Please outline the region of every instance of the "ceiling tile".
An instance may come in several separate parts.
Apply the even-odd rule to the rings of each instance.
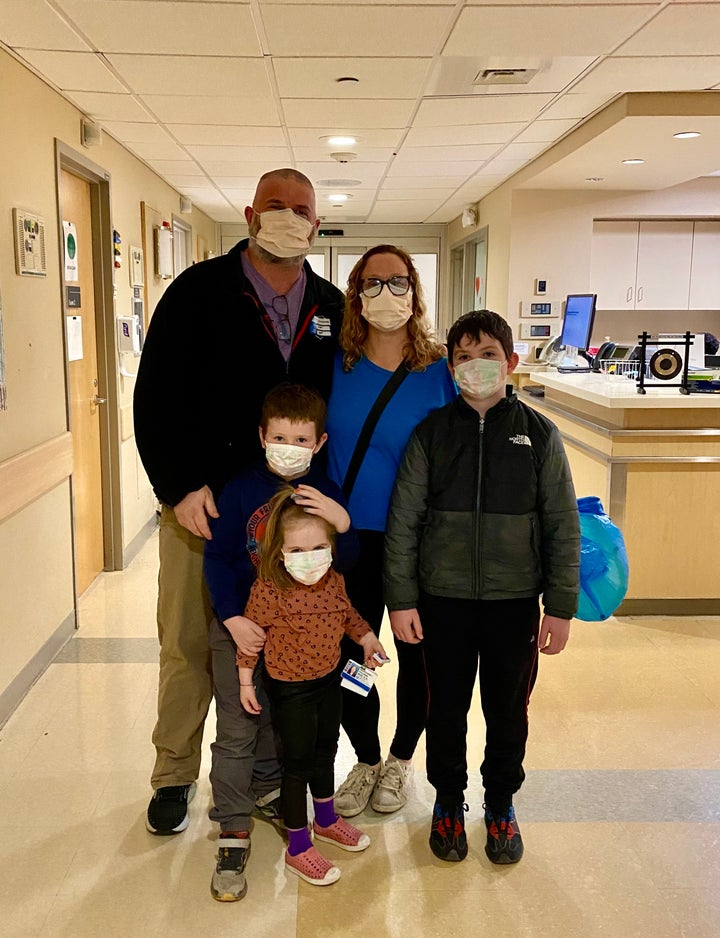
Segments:
[[[569,6],[496,6],[464,8],[442,52],[448,56],[496,55],[500,49],[503,56],[521,55],[538,57],[557,56],[589,56],[606,54],[643,22],[653,9],[646,5],[624,4],[625,5]]]
[[[549,144],[546,140],[545,142],[514,142],[509,144],[502,152],[498,158],[502,160],[522,160],[526,161],[534,158],[548,148]]]
[[[718,53],[720,32],[720,4],[714,2],[673,5],[667,6],[658,13],[656,17],[623,45],[618,51],[623,55],[712,55]]]
[[[272,60],[280,95],[284,98],[400,98],[414,99],[421,93],[423,81],[432,60],[428,58],[280,58]],[[358,78],[358,82],[338,82],[337,79],[346,76]]]
[[[167,128],[181,143],[190,145],[201,144],[209,146],[239,146],[278,147],[285,146],[285,138],[281,127],[203,125],[202,124],[170,123]]]
[[[42,0],[4,0],[0,5],[0,40],[12,48],[78,51],[90,51],[88,45]]]
[[[378,201],[391,201],[421,199],[435,199],[439,202],[443,202],[447,199],[452,196],[455,190],[454,188],[435,188],[430,185],[426,188],[382,189],[378,194]]]
[[[337,4],[316,6],[307,4],[301,7],[272,3],[262,3],[261,13],[269,45],[269,52],[274,56],[296,56],[298,51],[298,37],[302,35],[302,51],[305,56],[356,56],[359,49],[380,57],[405,57],[432,56],[436,51],[438,40],[451,20],[452,9],[448,7],[413,7],[411,16],[408,9],[401,6],[374,6],[371,12],[368,7]]]
[[[451,146],[444,145],[428,146],[410,146],[404,145],[395,161],[395,165],[401,165],[406,162],[415,163],[432,162],[441,163],[445,161],[449,163],[455,163],[469,160],[480,164],[493,155],[498,149],[498,144]]]
[[[314,128],[290,128],[289,133],[291,141],[294,147],[314,147],[321,144],[328,152],[333,149],[338,149],[320,138],[335,136],[348,136],[348,130],[340,132],[336,126],[326,126]],[[391,129],[366,129],[351,135],[356,137],[359,147],[388,147],[393,148],[398,145],[403,133],[403,127]]]
[[[415,127],[410,129],[404,142],[404,146],[432,146],[439,145],[439,141],[451,141],[455,145],[486,144],[502,144],[520,132],[525,125],[523,121],[513,123],[499,123],[477,124],[461,126]]]
[[[515,139],[514,143],[527,142],[550,142],[555,141],[577,124],[576,119],[558,120],[549,120],[539,119],[534,122]]]
[[[297,169],[312,179],[332,179],[347,178],[359,180],[366,185],[370,183],[377,184],[384,171],[384,164],[378,163],[366,163],[359,161],[348,164],[340,164],[331,160],[324,162],[297,162]]]
[[[170,88],[176,95],[212,95],[219,89],[236,89],[241,93],[246,92],[248,97],[272,100],[272,94],[262,59],[194,56],[108,54],[107,58],[134,90],[142,94],[165,94]]]
[[[254,27],[249,4],[174,2],[158,2],[154,0],[103,0],[59,0],[62,7],[99,50],[105,52],[134,52],[150,54],[172,53],[180,55],[218,55],[261,56],[262,52]]]
[[[125,122],[115,121],[103,121],[103,127],[119,141],[123,143],[156,143],[168,141],[167,134],[162,127],[154,123]]]
[[[260,176],[271,169],[284,165],[284,160],[270,166],[267,161],[254,161],[250,159],[243,160],[220,161],[204,160],[201,165],[211,177],[222,176],[233,176],[254,177],[257,181]],[[253,157],[253,151],[248,150],[247,157]]]
[[[370,222],[383,222],[402,221],[410,223],[422,222],[437,209],[438,205],[437,201],[431,200],[408,200],[406,201],[377,201],[374,206],[368,218]]]
[[[259,99],[209,95],[142,95],[143,99],[159,120],[168,124],[187,122],[198,124],[219,125],[238,125],[279,126],[279,119],[274,104],[264,99]]]
[[[581,119],[591,114],[609,102],[614,97],[614,93],[588,94],[569,92],[560,98],[542,112],[541,119],[564,119],[568,118]]]
[[[213,178],[218,187],[224,190],[236,190],[251,191],[253,195],[259,179],[258,175],[244,176],[228,176],[214,175]]]
[[[200,177],[199,184],[205,180],[205,174],[201,168],[192,160],[176,160],[170,161],[158,160],[149,161],[154,169],[163,176],[172,175],[187,175]]]
[[[450,175],[447,172],[443,174],[434,174],[428,178],[432,183],[432,188],[456,188],[464,183],[467,178],[467,174],[463,175],[462,174]],[[416,176],[409,176],[389,176],[383,180],[383,190],[410,188],[418,187],[420,179]]]
[[[402,100],[368,99],[339,100],[335,99],[315,100],[283,99],[282,103],[288,127],[312,127],[328,123],[340,130],[352,130],[361,131],[365,128],[376,128],[379,123],[390,128],[404,127],[410,119],[415,102]]]
[[[425,95],[502,95],[560,92],[595,61],[596,56],[560,56],[539,58],[535,55],[528,57],[513,54],[510,62],[506,54],[496,52],[491,55],[452,56],[444,54],[435,61],[425,89]],[[512,84],[496,81],[492,83],[474,83],[477,77],[488,70],[509,68],[507,67],[530,69],[535,72],[526,84]]]
[[[187,150],[202,165],[212,162],[250,161],[257,162],[265,162],[275,165],[286,165],[291,157],[287,147],[261,147],[250,144],[244,147],[236,146],[216,146],[188,145]]]
[[[96,120],[133,121],[151,121],[150,117],[138,101],[129,95],[75,91],[67,91],[67,96],[84,112]]]
[[[720,56],[678,56],[649,58],[631,57],[613,57],[605,60],[574,87],[585,92],[669,91],[704,90],[720,80]]]
[[[149,142],[136,142],[127,145],[144,160],[148,161],[161,160],[182,160],[187,157],[186,151],[168,138],[163,143]]]
[[[89,52],[39,51],[29,50],[21,50],[19,54],[60,89],[98,92],[125,93],[129,90],[118,80],[97,55]]]
[[[164,178],[174,187],[184,193],[186,188],[192,188],[197,187],[199,182],[205,178],[197,175],[168,174],[164,174]],[[156,163],[152,165],[155,167]]]
[[[465,161],[447,162],[441,159],[437,163],[425,162],[411,163],[397,159],[393,163],[389,171],[388,177],[402,176],[407,178],[424,177],[431,180],[437,175],[450,174],[466,177],[475,172],[482,163],[482,161],[469,160]]]
[[[553,99],[553,94],[526,95],[481,97],[475,96],[458,99],[425,99],[421,102],[415,122],[415,127],[439,127],[497,122],[501,123],[531,120],[537,116],[541,109]]]
[[[355,152],[363,162],[374,162],[385,163],[392,157],[393,148],[389,146],[384,148],[355,145],[342,148],[319,144],[315,147],[294,147],[293,152],[297,161],[308,162],[319,162],[330,158],[331,152]]]

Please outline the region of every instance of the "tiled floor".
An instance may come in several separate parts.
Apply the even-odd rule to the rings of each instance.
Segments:
[[[355,856],[327,847],[344,872],[340,883],[321,890],[284,876],[281,839],[262,823],[254,831],[247,898],[236,904],[218,904],[209,897],[215,832],[209,820],[208,749],[214,721],[209,718],[203,769],[187,832],[175,838],[156,838],[146,832],[143,821],[149,790],[157,672],[154,612],[157,544],[154,537],[125,573],[103,575],[82,599],[82,628],[0,732],[0,935],[76,938],[236,937],[310,938],[351,935],[521,938],[624,938],[641,934],[660,938],[719,938],[720,924],[720,620],[716,619],[620,619],[601,624],[575,623],[569,648],[556,659],[544,659],[532,703],[527,783],[515,801],[526,845],[525,859],[516,867],[495,868],[484,858],[481,790],[476,776],[467,795],[470,854],[463,864],[445,864],[432,857],[426,842],[432,794],[423,775],[424,751],[418,752],[416,783],[411,802],[400,814],[382,817],[369,811],[359,820],[374,841],[367,853]],[[393,666],[379,677],[384,709],[382,736],[387,745],[393,728]],[[483,728],[477,703],[472,713],[469,754],[472,767],[480,763]],[[341,778],[353,761],[343,739],[336,773]]]

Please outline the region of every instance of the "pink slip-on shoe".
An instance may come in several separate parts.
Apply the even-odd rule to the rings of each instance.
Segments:
[[[347,851],[358,852],[365,850],[371,843],[369,836],[352,825],[342,817],[338,817],[334,823],[327,827],[321,827],[314,821],[313,830],[316,839],[334,844]]]
[[[336,867],[313,846],[294,857],[286,850],[285,857],[285,868],[310,884],[320,886],[332,884],[340,878],[341,874],[340,869]]]

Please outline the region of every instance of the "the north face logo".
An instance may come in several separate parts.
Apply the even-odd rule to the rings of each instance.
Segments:
[[[509,438],[509,442],[514,444],[532,446],[530,438],[526,435],[519,434]]]

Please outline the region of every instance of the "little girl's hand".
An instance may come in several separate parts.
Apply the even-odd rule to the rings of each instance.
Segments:
[[[374,669],[379,666],[381,667],[386,661],[379,661],[373,655],[378,654],[382,659],[387,659],[388,657],[381,643],[373,632],[369,632],[361,639],[359,644],[362,646],[365,656],[364,665],[369,668]]]
[[[257,699],[254,685],[250,685],[248,686],[242,685],[240,689],[240,697],[241,703],[246,712],[255,715],[260,714],[262,709]]]

